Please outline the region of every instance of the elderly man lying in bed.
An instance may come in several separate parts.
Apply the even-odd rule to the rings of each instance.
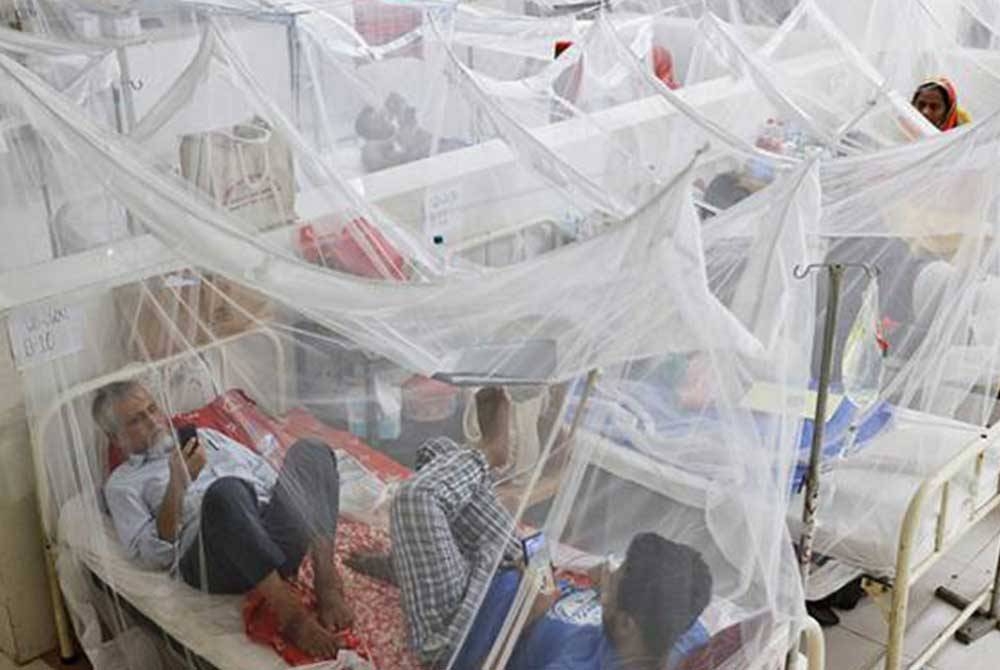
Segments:
[[[505,466],[509,400],[495,389],[485,389],[477,397],[483,439],[476,449],[461,447],[444,437],[429,441],[419,449],[416,475],[400,486],[392,501],[390,520],[391,551],[390,555],[354,555],[347,561],[352,568],[398,585],[414,649],[426,667],[442,667],[459,651],[452,668],[478,670],[489,653],[513,603],[524,569],[522,547],[515,537],[514,520],[497,498],[493,474]],[[507,666],[508,670],[662,670],[676,644],[689,631],[709,602],[713,582],[707,566],[697,552],[651,532],[634,535],[619,570],[595,569],[595,590],[563,593],[554,585],[539,594]],[[500,569],[493,568],[502,554]]]
[[[128,456],[105,483],[105,495],[118,536],[132,557],[146,566],[176,572],[190,585],[213,593],[237,594],[257,589],[275,610],[286,636],[306,652],[321,656],[335,655],[338,644],[329,627],[346,627],[352,619],[333,560],[339,500],[339,479],[334,451],[318,440],[299,440],[288,452],[280,473],[256,453],[215,430],[201,429],[178,445],[164,413],[146,388],[135,381],[114,382],[98,390],[91,407],[95,422]],[[308,614],[283,578],[295,575],[308,550],[315,564],[319,619]]]

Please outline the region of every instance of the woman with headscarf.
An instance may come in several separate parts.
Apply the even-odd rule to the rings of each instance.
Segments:
[[[921,84],[914,93],[911,103],[923,116],[942,132],[950,130],[970,122],[972,117],[958,104],[957,92],[951,81],[944,77],[939,77]]]

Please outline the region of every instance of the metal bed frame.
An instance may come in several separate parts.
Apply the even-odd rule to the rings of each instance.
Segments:
[[[159,373],[164,369],[188,359],[198,361],[209,369],[207,355],[218,354],[217,370],[221,387],[226,387],[229,367],[226,354],[226,347],[249,338],[260,337],[274,346],[275,355],[277,394],[279,402],[284,398],[286,364],[283,346],[279,338],[268,329],[255,329],[214,341],[202,346],[151,362],[129,364],[118,370],[75,385],[59,395],[44,411],[31,429],[31,444],[49,590],[55,616],[57,638],[62,659],[72,659],[76,656],[72,630],[67,616],[55,566],[59,549],[58,526],[59,505],[50,487],[45,458],[49,430],[60,422],[64,408],[79,398],[89,395],[107,383],[135,378],[144,374]]]
[[[892,606],[889,624],[889,633],[884,670],[900,670],[903,666],[903,649],[910,592],[915,583],[974,526],[1000,506],[1000,477],[989,499],[969,511],[964,526],[957,531],[948,529],[948,513],[951,497],[951,481],[959,474],[971,468],[975,475],[972,492],[973,499],[979,498],[978,484],[987,452],[996,447],[997,435],[995,428],[984,432],[952,459],[924,481],[911,498],[899,533],[897,561],[892,587]],[[995,627],[1000,616],[1000,563],[997,564],[991,584],[977,593],[951,622],[906,667],[915,670],[922,667],[971,619],[978,616],[990,619]],[[935,527],[933,549],[930,555],[916,566],[911,565],[911,557],[916,546],[918,532],[927,510],[938,513]],[[939,495],[938,506],[925,504]],[[989,611],[979,611],[987,602]]]
[[[951,481],[969,468],[974,472],[971,500],[979,502],[979,486],[987,451],[994,447],[998,435],[995,427],[985,429],[955,456],[924,480],[910,499],[899,532],[896,564],[890,586],[892,593],[888,638],[885,654],[876,658],[870,668],[877,667],[884,657],[884,670],[901,670],[904,661],[903,654],[910,590],[968,531],[1000,505],[1000,476],[991,495],[985,502],[972,506],[962,528],[956,530],[948,528],[948,515],[951,498]],[[832,359],[832,352],[841,280],[847,269],[860,269],[871,277],[878,275],[878,268],[855,263],[835,262],[815,264],[794,270],[794,277],[802,279],[813,270],[826,270],[829,280],[829,299],[822,343],[822,354],[813,435],[803,509],[803,529],[799,550],[804,585],[808,578],[812,555],[812,544],[816,526],[821,472],[820,464]],[[990,628],[1000,626],[1000,558],[991,584],[968,601],[940,587],[935,595],[960,608],[960,613],[906,667],[910,670],[919,670],[958,632],[976,617],[987,620]],[[911,565],[926,511],[937,512],[932,552],[917,565]],[[970,640],[983,633],[988,627],[978,626],[978,631],[965,637]],[[940,496],[937,507],[926,504],[935,496]],[[988,602],[988,609],[980,609]]]
[[[596,467],[612,475],[656,491],[661,490],[666,482],[680,496],[687,499],[703,497],[706,483],[665,463],[656,462],[636,451],[623,448],[608,438],[581,427],[578,432],[580,444],[575,447],[573,459],[567,466],[567,481],[582,477],[588,467]],[[825,642],[821,628],[815,620],[808,616],[801,622],[801,629],[796,642],[789,627],[780,627],[774,633],[765,653],[750,666],[747,670],[771,670],[771,668],[786,667],[790,670],[825,670]],[[555,520],[556,528],[566,524],[566,517]],[[800,645],[801,651],[795,649],[796,644]]]

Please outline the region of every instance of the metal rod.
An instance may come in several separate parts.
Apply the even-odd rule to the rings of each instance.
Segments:
[[[117,47],[116,56],[119,66],[120,81],[115,94],[116,114],[120,132],[124,135],[130,134],[135,127],[137,123],[128,55],[126,47]],[[126,210],[126,228],[129,234],[133,236],[140,232],[139,226],[130,208]],[[122,103],[119,110],[119,103]]]
[[[581,422],[584,415],[584,411],[595,386],[600,373],[599,369],[595,368],[588,373],[583,391],[568,434],[566,438],[567,443],[571,441],[575,436],[577,429]]]
[[[946,482],[941,489],[941,496],[940,509],[935,531],[934,552],[940,552],[945,540],[946,528],[946,524],[949,510],[950,492],[950,482]]]
[[[984,593],[973,599],[951,623],[937,635],[931,643],[921,652],[919,656],[907,665],[908,670],[922,670],[926,665],[942,648],[962,626],[964,622],[970,619],[986,598]]]
[[[290,90],[294,122],[297,128],[302,129],[300,89],[301,71],[301,57],[299,40],[297,15],[293,14],[289,19],[286,29],[286,36],[289,62]]]
[[[993,587],[990,595],[989,608],[990,615],[993,619],[998,621],[998,625],[1000,625],[1000,551],[998,551],[998,558],[993,577]]]
[[[522,579],[510,611],[517,613],[512,617],[508,617],[496,638],[488,655],[481,668],[505,668],[514,649],[514,645],[526,622],[530,607],[525,605],[536,593],[528,593],[533,587],[537,587],[537,581],[530,579]],[[583,468],[578,472],[572,472],[568,479],[564,470],[560,477],[560,487],[556,493],[554,509],[558,511],[546,520],[545,528],[546,536],[559,537],[564,527],[566,516],[562,511],[567,507],[560,504],[560,494],[568,497],[567,491],[577,491]],[[565,441],[571,442],[587,408],[590,397],[600,375],[600,369],[594,368],[587,375],[586,382],[572,420],[568,436]],[[543,463],[549,459],[558,440],[558,419],[544,442],[546,442],[538,462]],[[533,470],[530,480],[525,489],[529,491],[536,487],[542,473],[542,468],[538,467]],[[514,522],[518,524],[527,508],[527,500],[522,498]],[[562,400],[560,412],[568,411],[570,401],[568,395]]]
[[[828,272],[829,286],[822,346],[821,359],[811,447],[807,475],[806,490],[803,517],[803,527],[799,547],[800,570],[804,587],[807,585],[815,538],[816,520],[820,488],[819,474],[821,461],[829,386],[832,368],[833,348],[842,279],[846,265],[836,263],[825,266]]]
[[[129,134],[136,124],[136,115],[133,95],[133,83],[131,78],[129,61],[126,47],[118,47],[116,50],[116,57],[119,65],[120,73],[120,84],[119,88],[124,104],[124,132]]]

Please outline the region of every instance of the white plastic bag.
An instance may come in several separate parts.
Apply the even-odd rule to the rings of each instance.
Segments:
[[[878,399],[884,375],[884,353],[879,314],[879,297],[877,277],[872,277],[864,292],[860,309],[846,339],[843,353],[841,374],[846,397],[859,408],[858,415],[863,416]]]

